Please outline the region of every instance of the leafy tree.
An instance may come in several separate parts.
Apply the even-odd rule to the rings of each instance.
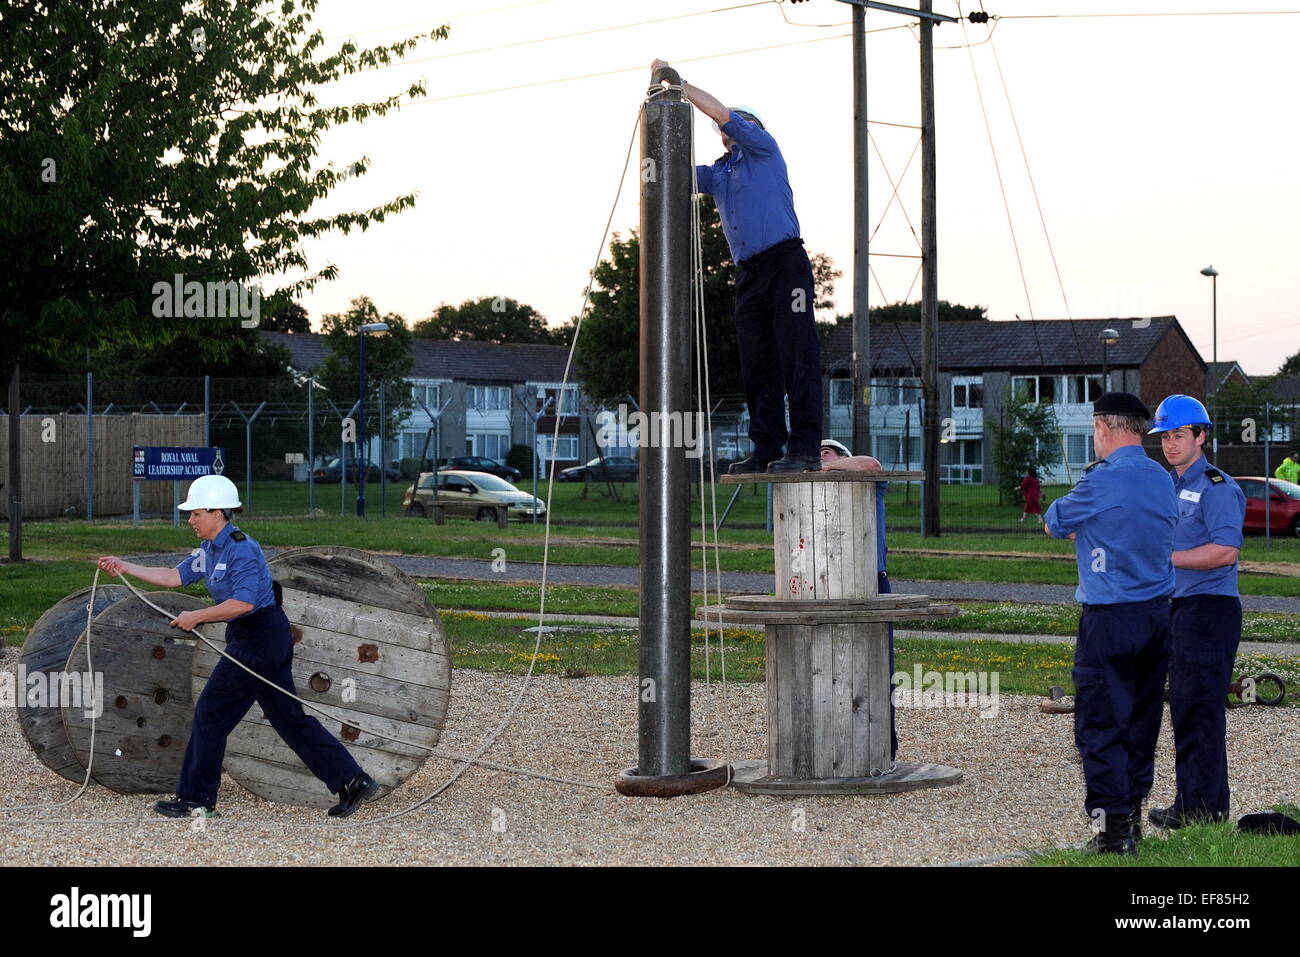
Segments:
[[[498,343],[566,344],[562,330],[548,327],[544,317],[530,306],[506,297],[481,297],[473,300],[467,300],[458,306],[439,304],[432,316],[415,324],[414,335],[419,338],[465,340]]]
[[[311,333],[307,310],[297,302],[289,302],[261,321],[259,328],[264,331],[287,333]]]
[[[1279,377],[1287,377],[1300,375],[1300,351],[1298,351],[1289,357],[1284,361],[1276,374]]]
[[[326,314],[322,321],[322,331],[331,350],[315,378],[341,413],[346,413],[358,399],[360,328],[364,323],[387,322],[389,329],[388,333],[366,335],[366,435],[374,435],[379,422],[379,392],[382,385],[385,391],[385,439],[394,439],[406,412],[413,407],[408,377],[414,362],[412,351],[413,335],[401,314],[391,313],[381,316],[370,297],[360,296],[352,300],[350,309],[346,313]]]
[[[615,234],[610,245],[609,257],[600,262],[594,272],[594,284],[574,358],[587,393],[593,397],[614,398],[639,392],[639,239],[634,229],[625,241]],[[710,390],[713,397],[743,395],[734,320],[734,267],[714,201],[708,196],[700,198],[700,212],[705,328],[710,370]],[[841,275],[827,254],[812,254],[815,307],[830,306],[836,278]]]
[[[144,349],[223,322],[237,328],[238,319],[158,313],[156,285],[174,280],[252,285],[262,276],[290,274],[302,277],[263,297],[263,311],[276,314],[293,296],[338,273],[333,264],[312,270],[302,242],[337,230],[364,229],[414,204],[414,194],[399,195],[367,210],[313,215],[312,210],[345,176],[364,174],[369,162],[361,157],[344,172],[315,162],[322,135],[332,127],[381,115],[426,92],[420,83],[377,101],[323,107],[317,96],[336,101],[330,85],[347,75],[397,62],[426,39],[445,39],[448,28],[361,51],[350,39],[331,52],[311,23],[319,0],[282,0],[274,4],[171,0],[9,0],[0,14],[0,200],[0,326],[10,347],[4,351],[3,367],[112,343]],[[233,337],[208,337],[203,348],[233,347]]]
[[[872,323],[885,322],[919,322],[921,318],[921,303],[917,302],[899,303],[870,307],[870,316]],[[940,300],[938,304],[938,321],[982,321],[988,319],[987,306],[965,306]]]
[[[992,454],[999,476],[999,488],[1014,500],[1019,494],[1018,485],[1031,466],[1041,474],[1043,470],[1059,461],[1061,456],[1055,415],[1052,404],[1036,402],[1020,395],[1010,394],[1004,400],[1001,420],[985,419],[992,437]]]

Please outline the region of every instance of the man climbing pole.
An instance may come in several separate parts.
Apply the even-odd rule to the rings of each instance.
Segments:
[[[712,119],[727,152],[711,164],[696,166],[698,192],[714,195],[736,270],[735,320],[742,377],[750,419],[749,435],[754,447],[751,456],[729,467],[732,474],[763,471],[786,472],[819,470],[822,406],[819,344],[814,317],[814,288],[811,264],[803,246],[784,159],[773,137],[753,110],[727,107],[707,92],[683,80],[683,95],[698,109]],[[653,61],[652,72],[669,65],[663,60]],[[788,395],[790,424],[787,430],[785,408]]]

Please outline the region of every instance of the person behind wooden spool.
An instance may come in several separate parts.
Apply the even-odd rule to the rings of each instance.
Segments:
[[[854,456],[845,444],[833,439],[823,438],[820,445],[821,466],[825,470],[866,471],[883,471],[881,463],[872,456]],[[891,594],[892,590],[886,570],[886,533],[884,499],[889,482],[881,482],[877,485],[875,497],[875,509],[878,581],[878,594]],[[891,760],[896,758],[898,746],[893,686],[891,678],[890,713],[891,737]],[[894,627],[891,621],[888,626],[889,642],[889,669],[892,677],[895,669],[894,654]]]
[[[194,480],[180,509],[189,513],[189,525],[203,542],[174,568],[149,568],[110,555],[99,558],[100,569],[120,577],[125,573],[160,587],[182,587],[203,579],[216,605],[180,614],[169,623],[188,632],[206,622],[226,622],[226,653],[292,695],[293,646],[289,622],[281,608],[280,587],[273,581],[259,544],[229,522],[240,506],[237,487],[225,476],[211,475]],[[193,726],[174,800],[156,802],[155,811],[170,818],[214,813],[227,737],[256,700],[274,728],[310,770],[340,797],[328,814],[345,818],[379,790],[379,784],[361,769],[349,752],[294,700],[224,658],[217,665],[196,704]]]

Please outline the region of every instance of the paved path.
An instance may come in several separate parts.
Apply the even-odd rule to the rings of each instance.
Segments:
[[[1074,586],[1030,584],[931,581],[917,582],[894,579],[892,583],[894,592],[926,594],[934,598],[1045,604],[1074,604]],[[420,578],[456,578],[487,581],[514,581],[541,582],[541,562],[508,561],[503,572],[494,572],[491,561],[440,557],[378,553],[408,574]],[[572,565],[551,562],[547,578],[549,584],[638,587],[639,568],[634,566]],[[722,572],[723,591],[734,594],[769,594],[775,591],[774,575],[768,573],[741,572]],[[1292,613],[1300,614],[1300,597],[1242,596],[1243,609],[1247,611]],[[181,559],[179,554],[136,556],[133,561],[148,564],[175,564]],[[692,589],[703,590],[703,574],[697,569],[692,571]],[[265,549],[268,558],[277,553],[278,549]]]

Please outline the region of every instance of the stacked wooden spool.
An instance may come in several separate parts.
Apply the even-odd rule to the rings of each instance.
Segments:
[[[354,730],[344,720],[430,748],[439,740],[449,701],[450,657],[445,629],[423,589],[392,564],[362,551],[339,546],[286,551],[268,563],[273,577],[280,583],[295,642],[293,673],[297,696],[325,705],[335,720],[313,712],[387,792],[398,786],[422,765],[427,750]],[[97,588],[89,648],[85,640],[89,589],[67,596],[43,615],[27,638],[19,662],[27,673],[60,680],[92,671],[103,675],[102,711],[95,720],[93,762],[91,758],[91,713],[82,700],[30,704],[19,688],[19,718],[23,734],[40,760],[61,776],[80,783],[90,762],[93,781],[120,793],[169,793],[175,788],[191,727],[194,703],[219,659],[216,652],[176,628],[118,584]],[[229,737],[223,768],[239,785],[271,801],[308,806],[329,806],[336,800],[273,731],[256,704]],[[207,599],[166,591],[147,593],[152,601],[174,613],[208,606]],[[223,647],[225,625],[206,625],[201,629],[208,639]]]
[[[898,472],[823,471],[777,475],[763,473],[723,477],[723,483],[772,482],[776,595],[732,596],[723,604],[700,607],[701,618],[724,624],[763,624],[766,638],[768,760],[736,764],[735,787],[746,792],[774,794],[872,793],[945,786],[961,781],[961,771],[935,764],[891,761],[889,622],[954,616],[957,606],[936,603],[924,595],[880,594],[877,561],[876,496],[880,482],[923,478],[923,473]]]

